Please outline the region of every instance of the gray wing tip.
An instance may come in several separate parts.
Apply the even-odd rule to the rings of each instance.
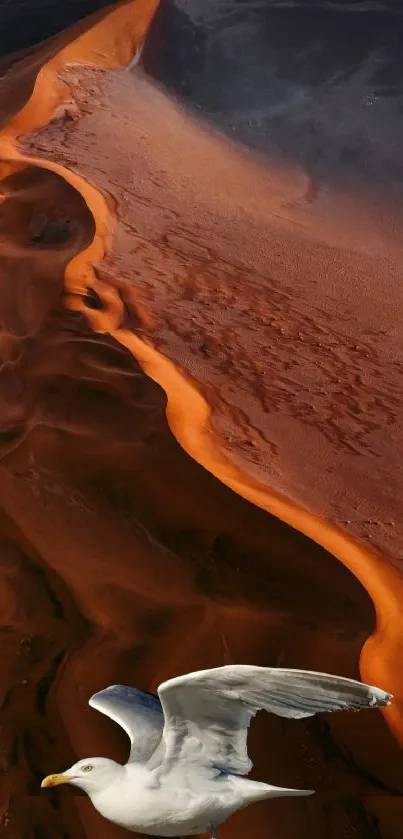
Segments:
[[[107,699],[116,698],[116,695],[120,693],[121,689],[126,687],[115,684],[116,685],[111,685],[98,691],[89,698],[88,702],[89,706],[97,710],[100,710],[100,701],[102,704],[102,700]]]
[[[90,706],[99,710],[99,702],[105,700],[123,705],[141,706],[145,710],[157,712],[162,715],[162,709],[161,702],[158,696],[126,685],[114,684],[103,689],[94,694],[88,701]]]
[[[380,689],[371,687],[370,690],[370,707],[383,707],[390,706],[394,697],[393,694],[384,691]]]
[[[98,699],[104,698],[111,695],[112,690],[119,687],[118,685],[111,685],[96,692],[89,698],[88,703],[91,707],[95,707]]]

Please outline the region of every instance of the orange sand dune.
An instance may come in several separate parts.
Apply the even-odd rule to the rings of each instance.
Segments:
[[[102,821],[84,798],[36,796],[40,776],[84,754],[103,753],[122,757],[126,744],[118,731],[86,707],[87,696],[110,681],[127,681],[152,690],[169,675],[230,660],[315,668],[357,676],[358,658],[362,677],[395,692],[397,701],[386,715],[362,714],[296,723],[262,718],[251,733],[257,775],[276,783],[316,787],[320,793],[310,801],[275,802],[243,812],[221,831],[239,835],[246,829],[266,837],[394,837],[401,818],[402,685],[399,548],[400,470],[395,469],[401,447],[398,349],[400,232],[382,207],[374,214],[363,211],[360,196],[349,194],[307,204],[312,185],[302,171],[272,171],[197,125],[139,72],[124,71],[144,39],[156,2],[135,0],[89,20],[16,67],[14,81],[41,66],[25,106],[7,121],[1,136],[2,377],[0,383],[3,402],[1,497],[2,579],[3,783],[3,823],[9,836],[99,836],[115,839],[124,833]],[[385,299],[386,274],[392,300]]]

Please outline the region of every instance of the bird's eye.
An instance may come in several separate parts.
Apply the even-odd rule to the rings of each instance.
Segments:
[[[81,767],[81,771],[86,772],[90,772],[93,768],[94,767],[90,764],[88,764]]]

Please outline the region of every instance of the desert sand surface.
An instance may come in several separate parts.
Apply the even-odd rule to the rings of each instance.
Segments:
[[[0,821],[3,836],[18,839],[117,839],[125,833],[102,820],[86,798],[71,791],[39,793],[40,778],[84,756],[101,754],[123,760],[128,749],[122,732],[86,705],[90,695],[110,683],[123,682],[154,691],[162,680],[185,671],[232,662],[317,669],[365,679],[395,693],[396,701],[386,712],[331,715],[303,722],[259,717],[250,734],[255,777],[281,785],[317,789],[313,798],[275,801],[246,809],[220,830],[223,839],[253,832],[255,839],[398,839],[401,824],[403,704],[401,595],[402,401],[401,397],[402,225],[399,207],[381,195],[350,188],[321,191],[300,166],[272,167],[199,123],[146,75],[137,59],[156,8],[156,0],[132,0],[101,12],[10,62],[1,82],[0,189],[1,324],[0,621],[1,640]]]

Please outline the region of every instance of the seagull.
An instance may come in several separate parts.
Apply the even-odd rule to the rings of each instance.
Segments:
[[[287,718],[301,719],[322,712],[365,709],[391,705],[392,694],[354,680],[318,672],[244,665],[229,665],[195,672],[164,681],[158,688],[158,697],[128,686],[114,685],[98,692],[89,701],[90,706],[105,714],[124,729],[131,741],[130,756],[125,766],[101,756],[80,760],[64,773],[49,775],[42,782],[42,788],[71,783],[86,792],[98,812],[108,820],[131,831],[162,837],[185,836],[207,833],[215,839],[217,826],[225,822],[232,814],[254,802],[284,796],[307,796],[314,791],[278,787],[245,778],[252,767],[247,750],[247,733],[251,720],[260,709]]]

